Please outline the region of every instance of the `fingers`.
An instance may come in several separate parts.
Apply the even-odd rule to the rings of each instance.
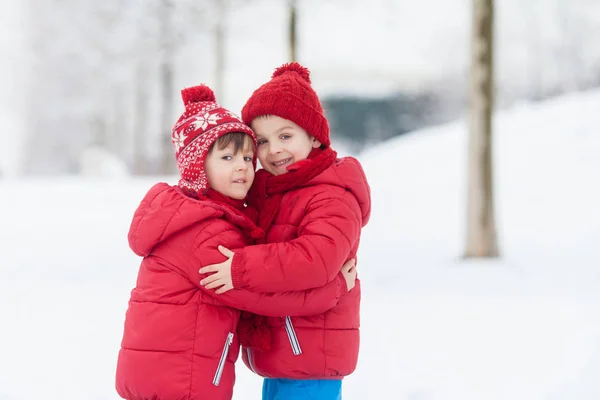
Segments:
[[[202,274],[206,274],[211,272],[215,272],[219,271],[219,268],[218,268],[220,264],[216,264],[212,265],[206,266],[200,269],[199,268],[199,273]]]
[[[218,274],[213,274],[201,280],[200,283],[203,286],[205,286],[220,279],[222,277]]]
[[[346,261],[342,267],[342,271],[346,271],[348,272],[352,270],[355,266],[355,259],[351,259],[347,261]]]
[[[228,258],[229,258],[233,257],[234,253],[234,252],[230,250],[223,246],[219,245],[218,248],[218,249],[221,253],[222,254]]]
[[[232,287],[234,286],[226,284],[222,286],[222,287],[215,291],[216,294],[222,294],[234,288]]]
[[[225,285],[225,283],[223,279],[218,279],[206,285],[205,286],[206,289],[214,289]],[[217,293],[219,293],[218,291]]]
[[[357,277],[357,269],[356,267],[352,267],[352,268],[348,270],[345,274],[346,275],[353,280],[355,280]]]

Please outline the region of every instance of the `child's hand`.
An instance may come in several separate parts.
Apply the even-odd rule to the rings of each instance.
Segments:
[[[348,291],[351,291],[354,287],[356,282],[357,274],[357,269],[355,266],[356,259],[350,259],[343,265],[340,271],[344,277],[347,285]]]
[[[235,253],[228,249],[219,245],[218,250],[228,258],[223,263],[209,265],[204,267],[199,270],[200,274],[214,273],[200,281],[200,284],[207,289],[220,288],[214,293],[221,294],[233,289],[231,270],[232,259]]]

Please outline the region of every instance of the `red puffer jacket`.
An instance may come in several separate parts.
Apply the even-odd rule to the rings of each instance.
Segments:
[[[257,293],[234,289],[222,295],[216,295],[213,290],[205,290],[198,284],[202,278],[197,269],[205,265],[221,262],[225,259],[216,248],[221,243],[238,249],[249,243],[241,228],[253,228],[253,224],[228,206],[216,202],[194,200],[184,195],[178,188],[161,183],[150,189],[135,213],[128,236],[130,246],[135,253],[144,257],[140,267],[136,287],[132,290],[117,367],[116,387],[120,396],[128,400],[157,399],[164,400],[231,399],[235,376],[234,365],[239,353],[239,345],[235,333],[240,313],[239,309],[274,316],[319,314],[334,306],[347,290],[344,278],[340,274],[334,282],[322,288],[304,292],[276,293]]]
[[[371,204],[370,189],[360,163],[355,158],[344,158],[338,160],[314,178],[297,188],[286,192],[267,236],[267,244],[247,247],[236,252],[232,264],[233,287],[241,287],[256,291],[273,291],[300,290],[321,286],[333,280],[346,260],[356,256],[362,227],[369,221]],[[359,324],[360,282],[357,281],[355,288],[332,309],[322,314],[309,317],[275,317],[267,318],[272,338],[271,350],[267,352],[248,348],[244,349],[243,358],[247,366],[263,377],[299,379],[339,379],[352,373],[356,367],[359,347]]]

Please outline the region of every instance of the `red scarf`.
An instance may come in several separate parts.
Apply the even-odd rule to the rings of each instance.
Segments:
[[[237,219],[237,225],[243,230],[245,234],[253,239],[258,239],[264,237],[264,231],[257,227],[252,217],[251,210],[246,207],[245,206],[246,199],[237,200],[224,195],[210,188],[203,191],[203,197],[218,204],[225,205],[231,212],[242,219]]]
[[[242,211],[245,207],[245,203],[246,199],[237,200],[224,195],[218,192],[211,188],[208,189],[203,192],[206,198],[213,201],[218,203],[225,204],[238,211]]]
[[[288,172],[280,175],[274,175],[263,169],[257,171],[253,185],[248,195],[248,202],[259,210],[258,226],[266,233],[271,227],[279,209],[285,192],[296,188],[306,183],[317,176],[328,168],[334,163],[337,156],[336,152],[330,148],[323,149],[315,149],[309,154],[308,158],[297,162],[288,167]]]

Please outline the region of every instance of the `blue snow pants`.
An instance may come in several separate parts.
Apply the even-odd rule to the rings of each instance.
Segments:
[[[262,400],[342,400],[342,380],[303,380],[281,379],[272,379],[266,378],[263,383]]]

